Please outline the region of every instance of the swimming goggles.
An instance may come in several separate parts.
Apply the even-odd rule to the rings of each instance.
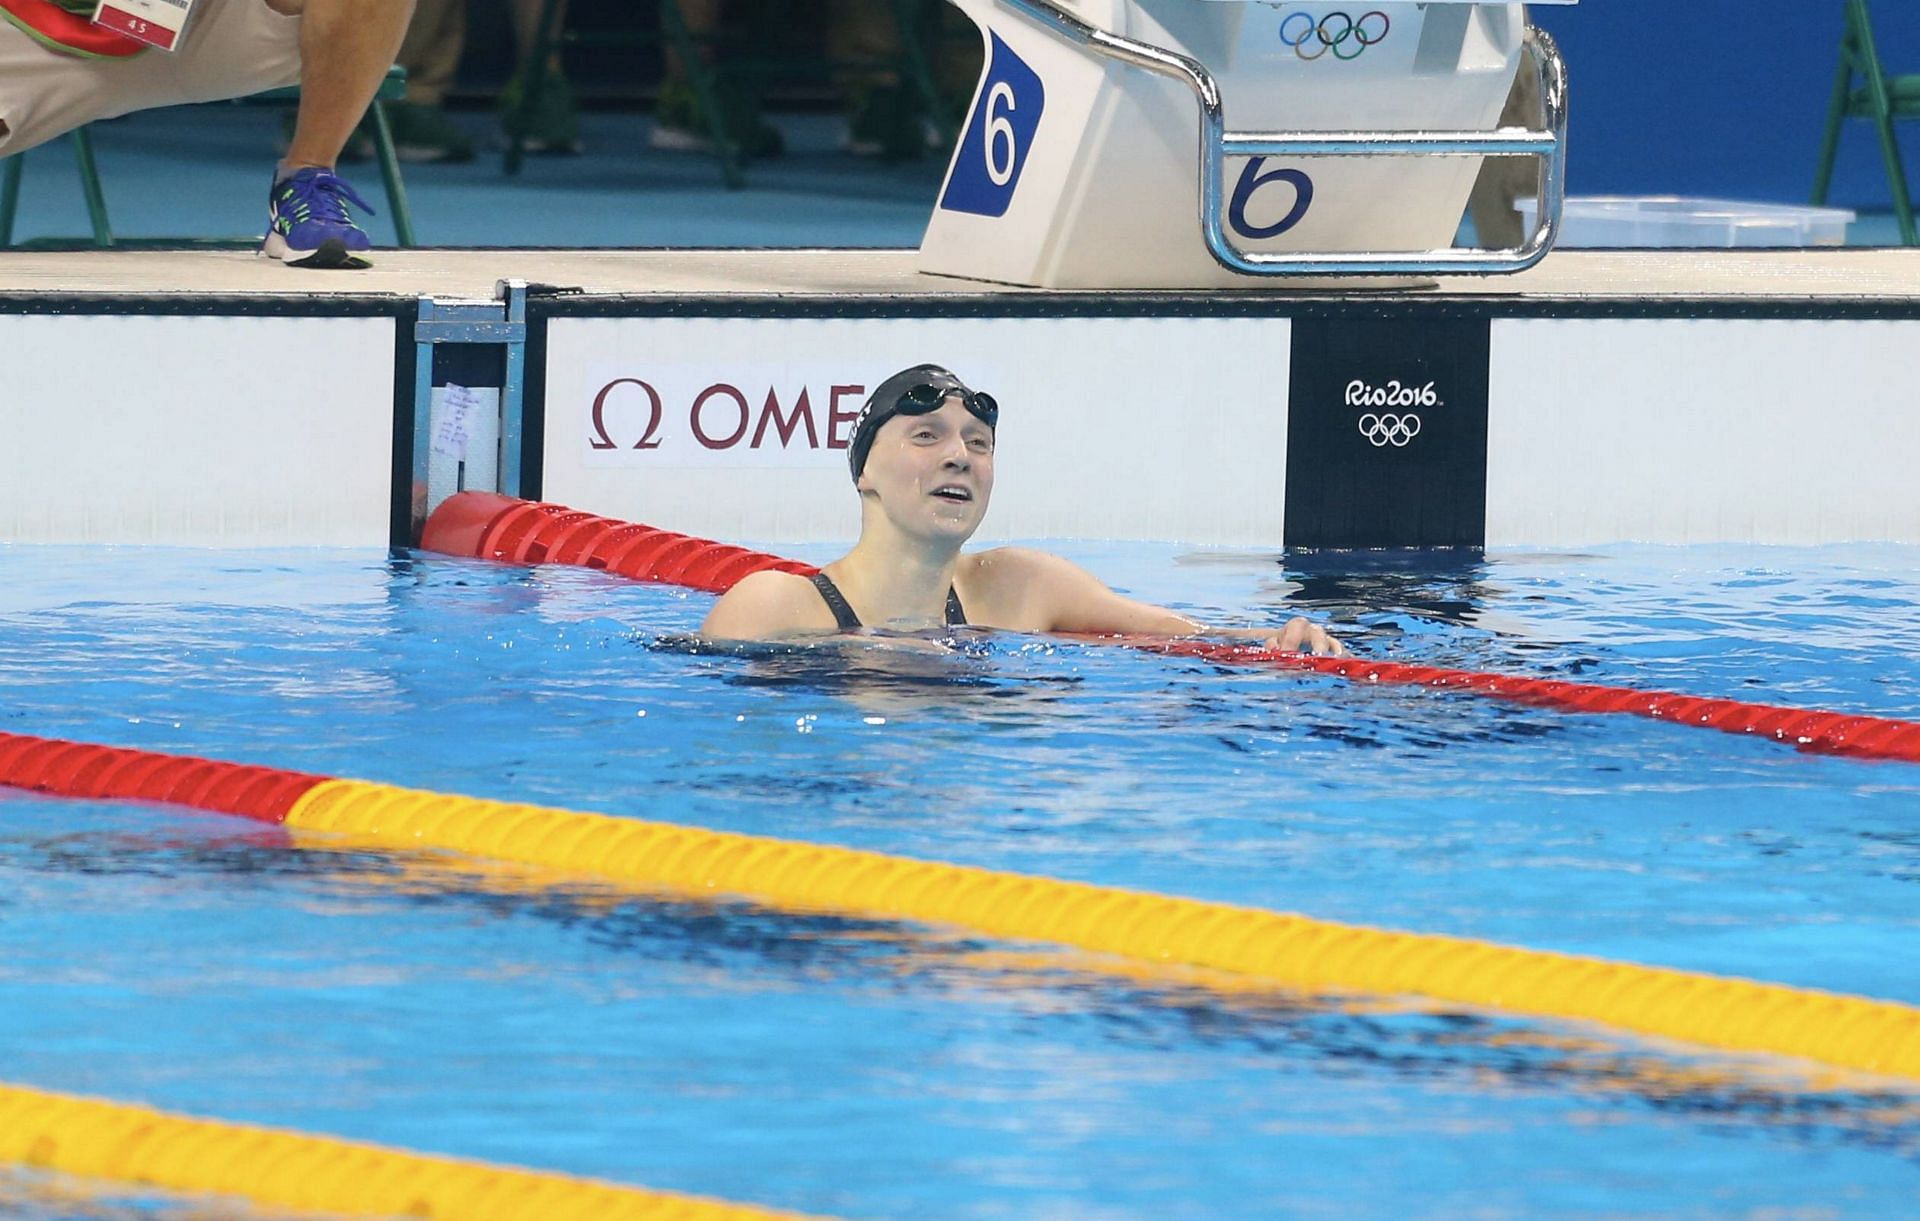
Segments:
[[[989,394],[958,387],[944,387],[928,383],[922,383],[911,386],[903,392],[894,407],[894,414],[913,416],[928,414],[938,409],[949,395],[959,395],[967,411],[990,428],[996,428],[999,410],[997,401]]]

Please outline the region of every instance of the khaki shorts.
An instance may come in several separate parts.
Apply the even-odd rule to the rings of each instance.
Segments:
[[[176,52],[149,50],[128,59],[92,59],[54,53],[0,16],[0,122],[7,130],[0,138],[0,156],[21,152],[87,123],[144,109],[233,98],[297,83],[300,74],[299,17],[277,14],[262,0],[199,0],[183,46]]]

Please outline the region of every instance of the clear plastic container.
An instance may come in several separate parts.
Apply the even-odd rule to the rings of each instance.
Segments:
[[[1842,209],[1672,196],[1589,196],[1567,198],[1557,246],[1579,248],[1706,248],[1844,246],[1847,228],[1856,213]],[[1534,223],[1535,199],[1520,199],[1516,205],[1529,231]]]

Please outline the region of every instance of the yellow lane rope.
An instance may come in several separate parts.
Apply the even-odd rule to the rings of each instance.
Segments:
[[[0,1083],[0,1164],[21,1163],[72,1175],[126,1182],[174,1191],[244,1197],[261,1205],[347,1216],[397,1216],[510,1221],[610,1221],[631,1218],[653,1221],[760,1221],[797,1215],[698,1197],[387,1148],[371,1144],[257,1126],[181,1116],[145,1107]]]
[[[1920,1009],[1905,1004],[1437,935],[1380,930],[1249,908],[826,846],[332,779],[301,795],[284,821],[290,827],[337,833],[384,847],[436,848],[596,875],[623,883],[738,896],[775,907],[957,925],[1008,938],[1059,943],[1101,953],[1231,971],[1296,987],[1415,995],[1554,1018],[1582,1020],[1723,1049],[1799,1056],[1851,1069],[1920,1078]]]

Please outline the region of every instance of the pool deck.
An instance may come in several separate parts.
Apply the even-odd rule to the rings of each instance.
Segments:
[[[377,297],[494,300],[498,281],[513,280],[577,289],[590,296],[663,299],[759,297],[925,299],[931,303],[1021,298],[1030,309],[1034,296],[1151,302],[1170,296],[1235,301],[1371,296],[1407,301],[1435,297],[1509,303],[1690,301],[1884,303],[1897,309],[1920,301],[1920,249],[1827,248],[1802,250],[1686,251],[1560,251],[1527,272],[1509,276],[1452,278],[1427,288],[1383,288],[1361,281],[1273,282],[1234,292],[1050,291],[918,273],[912,250],[636,250],[432,249],[380,252],[373,268],[356,272],[302,272],[241,251],[106,251],[0,254],[0,300],[31,311],[36,300],[75,296],[117,298],[205,296],[258,298]]]

